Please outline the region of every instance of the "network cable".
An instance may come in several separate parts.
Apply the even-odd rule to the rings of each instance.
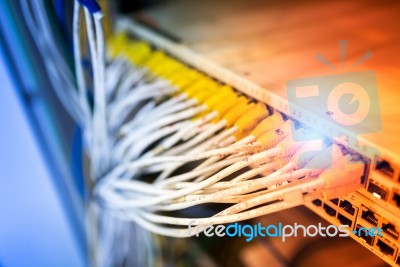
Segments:
[[[362,186],[363,163],[343,154],[341,148],[329,142],[323,145],[307,140],[308,129],[301,125],[295,127],[293,120],[242,94],[226,84],[222,84],[184,64],[147,43],[123,33],[116,33],[105,43],[101,22],[103,15],[97,1],[81,0],[75,2],[73,13],[73,35],[75,74],[74,78],[52,37],[52,32],[42,1],[36,1],[32,6],[21,0],[22,8],[26,16],[32,32],[41,30],[44,34],[36,41],[42,55],[51,80],[66,108],[82,127],[86,153],[90,157],[93,200],[89,205],[99,225],[100,243],[97,265],[111,266],[117,261],[121,262],[129,251],[129,236],[123,235],[130,230],[129,221],[154,233],[175,237],[187,237],[194,234],[188,232],[187,225],[224,224],[253,218],[307,203],[317,198],[327,199],[347,194]],[[198,218],[169,217],[170,212],[197,206],[206,206],[211,203],[222,203],[229,204],[210,217]],[[94,78],[89,80],[82,63],[83,53],[81,35],[81,20],[84,16],[88,49]],[[135,228],[135,233],[146,242],[150,256],[152,240],[148,233]],[[121,242],[121,252],[111,251],[117,240]],[[95,246],[95,234],[90,234],[91,245]],[[89,102],[88,94],[93,94],[93,105]],[[61,64],[56,68],[57,60]]]

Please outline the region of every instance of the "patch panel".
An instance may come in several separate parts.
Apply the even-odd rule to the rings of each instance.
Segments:
[[[350,229],[358,231],[359,235],[351,234],[351,237],[361,244],[392,265],[399,265],[400,259],[400,255],[399,251],[400,245],[399,239],[400,233],[400,218],[393,218],[392,214],[386,211],[382,211],[380,206],[357,193],[341,198],[327,201],[326,202],[319,199],[313,201],[313,203],[308,205],[309,208],[331,223],[338,225],[349,225]],[[371,227],[382,228],[382,237],[363,234],[363,229],[370,229]]]
[[[393,180],[388,179],[381,173],[375,170],[371,170],[364,189],[359,190],[362,194],[389,210],[395,213],[399,212],[400,206],[400,184]]]
[[[390,213],[386,213],[386,215],[384,211],[381,211],[379,206],[368,207],[362,203],[360,207],[360,212],[358,215],[357,222],[365,226],[369,226],[378,227],[382,229],[384,237],[392,242],[399,244],[399,231],[400,223],[399,218],[393,217]]]
[[[364,187],[349,197],[332,199],[327,202],[317,199],[306,206],[333,224],[348,224],[352,230],[364,227],[381,227],[384,232],[384,238],[377,238],[369,236],[358,236],[351,234],[351,237],[392,265],[400,263],[400,255],[398,255],[400,218],[396,214],[400,207],[400,181],[398,164],[393,163],[399,161],[397,156],[385,149],[377,149],[369,142],[364,142],[362,138],[355,142],[342,142],[344,149],[358,157],[363,159],[366,164],[365,175],[363,183]],[[323,122],[318,126],[319,119],[309,112],[305,110],[296,113],[298,117],[290,117],[287,101],[242,77],[227,71],[183,46],[170,41],[137,24],[131,24],[124,21],[121,28],[129,30],[135,35],[148,41],[157,47],[167,52],[177,59],[210,76],[221,82],[229,85],[248,96],[265,103],[269,109],[283,114],[291,119],[312,127],[317,125],[320,132],[324,135],[335,132],[336,128]],[[362,201],[358,201],[353,196],[361,196]],[[345,136],[344,140],[351,141],[350,136]],[[375,152],[379,150],[379,155]]]
[[[375,200],[383,206],[391,205],[390,209],[397,213],[400,208],[400,189],[399,172],[399,168],[397,165],[386,159],[380,158],[376,158],[372,168],[371,168],[366,190],[363,194]]]

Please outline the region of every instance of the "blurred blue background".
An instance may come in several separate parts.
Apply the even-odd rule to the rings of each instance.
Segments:
[[[0,136],[0,266],[87,266],[87,254],[84,225],[84,198],[79,130],[61,107],[49,85],[30,36],[22,22],[20,10],[15,1],[2,0],[0,4],[0,118],[1,125]]]

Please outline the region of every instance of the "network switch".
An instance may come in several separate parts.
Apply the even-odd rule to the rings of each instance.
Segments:
[[[325,202],[320,200],[316,200],[311,204],[305,205],[310,209],[331,223],[337,225],[348,225],[350,229],[356,231],[357,235],[352,233],[351,237],[391,265],[398,265],[400,261],[400,255],[399,250],[400,246],[399,237],[400,222],[398,217],[386,211],[380,206],[360,194],[356,192],[339,199],[339,205],[333,205],[332,201]],[[382,237],[369,235],[364,229],[369,229],[372,227],[382,229]]]
[[[398,156],[391,151],[375,146],[369,141],[355,137],[350,133],[342,139],[330,138],[332,131],[339,131],[343,136],[344,131],[324,121],[308,111],[299,109],[298,116],[293,116],[293,112],[289,112],[289,103],[284,99],[240,76],[232,73],[195,53],[182,45],[175,43],[155,33],[143,26],[130,20],[122,19],[118,24],[121,29],[129,31],[137,38],[142,38],[156,47],[163,50],[193,68],[200,70],[216,80],[231,86],[246,95],[266,104],[269,110],[281,113],[295,122],[315,128],[333,142],[342,145],[348,152],[365,161],[365,171],[363,181],[363,188],[347,196],[324,201],[317,199],[306,206],[328,221],[336,225],[347,225],[353,230],[359,231],[364,228],[379,227],[383,230],[383,237],[351,234],[351,237],[393,266],[400,263],[399,249],[400,245],[399,240],[400,219],[397,214],[400,207],[400,188],[398,162]]]

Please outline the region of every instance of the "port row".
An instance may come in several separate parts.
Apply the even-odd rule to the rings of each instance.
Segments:
[[[384,257],[389,262],[393,265],[395,264],[400,265],[400,254],[399,249],[400,245],[399,240],[400,234],[399,227],[391,223],[385,218],[384,218],[369,208],[363,205],[357,206],[344,198],[336,198],[325,202],[319,199],[313,200],[313,205],[326,214],[338,223],[344,225],[348,225],[351,230],[357,230],[360,234],[360,229],[368,229],[372,227],[380,227],[383,232],[383,236],[360,235],[358,236],[352,234],[351,236],[355,239],[362,239],[365,246],[369,246],[377,254]]]

